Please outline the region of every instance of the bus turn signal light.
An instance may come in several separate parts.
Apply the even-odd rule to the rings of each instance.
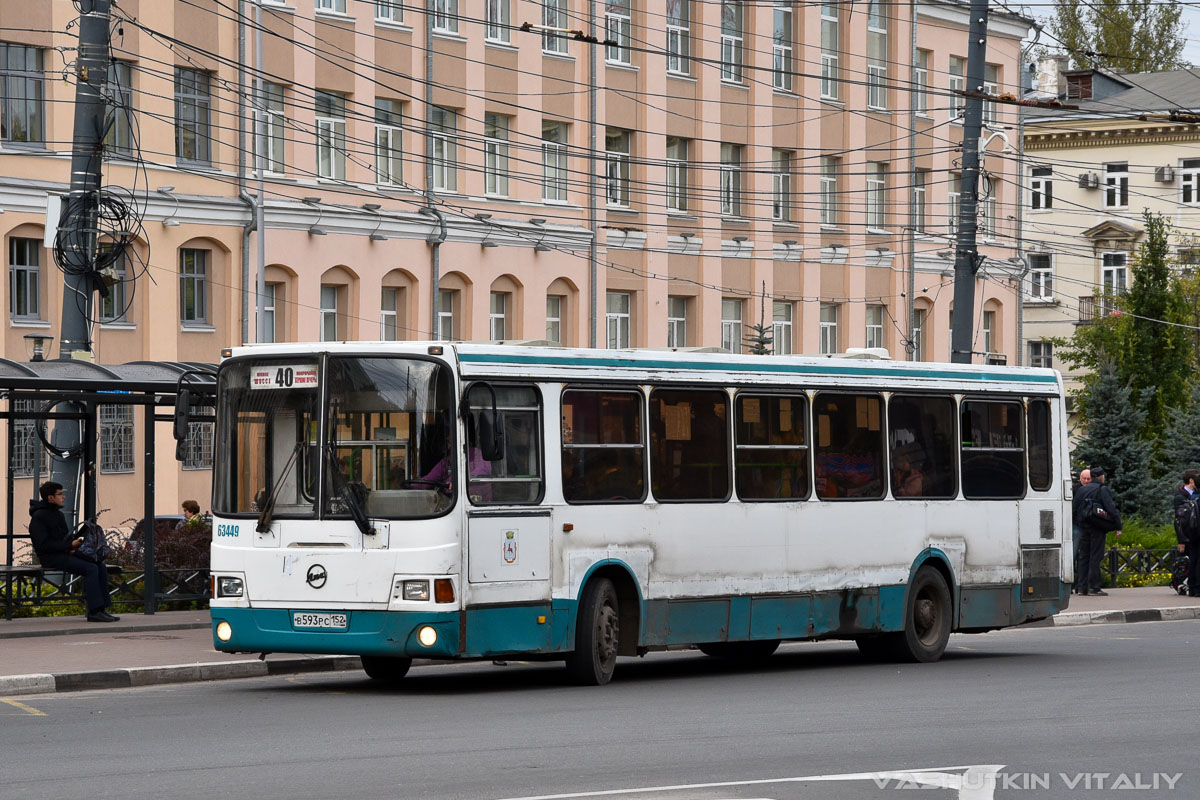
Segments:
[[[436,579],[434,583],[435,599],[435,603],[452,603],[455,599],[453,585],[452,581],[448,579]]]

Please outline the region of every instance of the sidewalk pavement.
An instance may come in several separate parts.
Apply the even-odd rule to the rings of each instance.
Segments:
[[[88,623],[81,617],[43,617],[0,621],[0,698],[29,694],[129,687],[310,672],[361,669],[359,658],[350,656],[275,654],[262,659],[244,654],[221,653],[214,651],[208,611],[160,612],[154,615],[124,614],[117,624]],[[1073,595],[1069,609],[1049,619],[1030,625],[1055,627],[1072,625],[1200,619],[1200,598],[1179,597],[1168,587],[1110,589],[1107,597]]]

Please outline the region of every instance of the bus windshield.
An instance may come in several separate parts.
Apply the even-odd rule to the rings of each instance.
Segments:
[[[454,459],[451,371],[437,362],[405,358],[373,357],[330,357],[327,371],[329,400],[324,474],[326,479],[323,516],[348,517],[360,510],[372,518],[414,518],[439,515],[451,508],[457,490]]]
[[[311,517],[315,514],[316,491],[313,480],[319,415],[318,363],[315,357],[261,360],[231,363],[221,370],[219,390],[219,427],[215,476],[214,510],[219,513],[262,513],[271,502],[274,516]]]

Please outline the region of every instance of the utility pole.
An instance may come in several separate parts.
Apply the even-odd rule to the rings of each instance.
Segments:
[[[961,163],[962,186],[959,202],[955,265],[954,304],[954,322],[951,334],[951,361],[955,363],[971,363],[973,345],[974,293],[975,277],[982,261],[977,254],[978,190],[980,166],[979,140],[982,126],[983,104],[982,89],[985,70],[988,9],[988,0],[971,0],[967,68],[967,90],[965,102]]]
[[[110,65],[110,0],[79,0],[80,28],[76,67],[76,92],[70,190],[64,201],[60,234],[60,264],[64,272],[64,290],[60,334],[59,359],[72,359],[76,353],[91,358],[90,322],[98,276],[95,272],[98,238],[97,220],[102,179],[101,174],[107,105],[106,96]],[[78,521],[78,490],[81,474],[82,448],[79,422],[71,420],[56,423],[52,439],[55,448],[68,456],[52,460],[51,479],[63,485],[66,494],[64,508],[72,524]],[[64,410],[77,413],[85,410],[72,402]]]

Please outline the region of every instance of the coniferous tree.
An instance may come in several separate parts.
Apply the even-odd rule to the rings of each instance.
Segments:
[[[1158,474],[1162,475],[1159,491],[1164,497],[1170,497],[1179,484],[1184,469],[1200,469],[1200,379],[1193,382],[1190,393],[1175,407],[1170,410],[1167,423],[1162,432],[1161,440],[1162,444],[1158,461]]]
[[[1186,45],[1185,26],[1181,19],[1181,4],[1146,0],[1056,0],[1054,14],[1049,25],[1051,35],[1070,57],[1074,68],[1102,68],[1119,72],[1150,72],[1184,68],[1188,65],[1181,60]]]

